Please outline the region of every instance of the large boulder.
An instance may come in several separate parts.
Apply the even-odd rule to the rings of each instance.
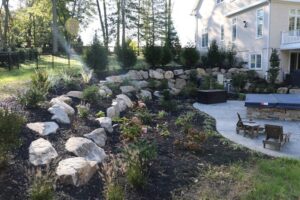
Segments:
[[[102,118],[97,118],[96,121],[98,121],[101,127],[103,128],[110,133],[114,132],[113,131],[112,123],[112,119],[108,117],[100,117]]]
[[[126,110],[127,108],[126,102],[122,99],[118,98],[116,99],[114,99],[112,103],[112,106],[118,106],[119,112],[122,112]]]
[[[68,185],[81,186],[86,184],[93,176],[96,172],[97,172],[98,168],[97,162],[92,162],[82,157],[77,157],[73,158],[68,158],[59,162],[56,171],[56,173],[60,182]]]
[[[109,83],[122,83],[124,81],[124,77],[122,76],[108,76],[110,77],[106,77],[106,81]]]
[[[173,79],[174,77],[174,73],[172,71],[168,71],[166,72],[165,73],[165,79]]]
[[[29,123],[25,126],[31,130],[37,133],[42,136],[46,136],[51,134],[55,134],[57,131],[59,127],[56,122],[38,122],[34,123]]]
[[[59,96],[55,98],[53,98],[57,101],[59,101],[63,102],[67,104],[71,104],[72,103],[72,99],[69,97],[65,95],[60,95],[62,96]]]
[[[88,160],[90,161],[94,161],[98,163],[101,163],[107,156],[103,149],[98,146],[93,142],[90,140],[86,138],[80,137],[72,137],[66,142],[65,146],[66,150],[74,154],[79,157],[83,157]]]
[[[127,106],[127,107],[132,108],[133,107],[133,103],[129,97],[124,94],[119,94],[121,95],[117,95],[117,99],[119,99],[124,100]]]
[[[202,77],[207,75],[206,71],[202,68],[197,68],[197,73],[198,77]]]
[[[142,74],[138,71],[134,70],[130,70],[126,75],[127,78],[131,80],[142,80],[143,78]]]
[[[157,79],[159,80],[164,79],[164,74],[159,70],[149,70],[149,74],[150,78]]]
[[[174,75],[179,76],[184,74],[184,70],[182,69],[177,69],[179,70],[174,70]]]
[[[291,94],[300,94],[300,89],[290,89],[289,92]]]
[[[277,89],[277,93],[282,94],[287,94],[289,90],[287,87],[282,87]]]
[[[119,116],[119,110],[115,109],[117,108],[112,106],[108,108],[107,107],[107,111],[106,114],[107,112],[107,117],[112,118],[120,117]]]
[[[29,151],[29,159],[30,163],[36,166],[49,164],[51,161],[51,160],[55,159],[58,155],[56,151],[53,147],[50,142],[42,138],[41,138],[34,141],[30,144]]]
[[[142,91],[138,94],[138,98],[145,100],[145,99],[150,100],[152,100],[152,95],[150,91],[146,90],[140,90]]]
[[[149,74],[148,71],[142,71],[141,69],[140,74],[142,75],[143,79],[147,80],[149,78]]]
[[[136,88],[132,86],[121,86],[120,89],[121,90],[123,94],[128,94],[129,93],[136,92]]]
[[[133,81],[132,84],[137,90],[144,89],[142,88],[147,88],[149,86],[149,82],[145,81]]]
[[[107,139],[107,136],[105,130],[103,128],[99,128],[95,130],[88,134],[85,134],[84,137],[85,137],[92,140],[95,143],[100,147],[104,147]]]
[[[71,91],[67,93],[66,96],[73,98],[82,99],[83,97],[83,93],[80,91]]]
[[[73,115],[75,114],[75,110],[69,105],[64,102],[57,99],[58,98],[53,98],[50,102],[50,103],[52,106],[56,105],[60,107],[69,115]]]
[[[186,80],[182,79],[176,79],[175,88],[179,89],[183,89],[186,85],[187,84]]]
[[[106,96],[112,96],[113,93],[112,90],[105,85],[101,85],[99,89],[99,91],[102,90],[105,92]]]
[[[59,123],[65,124],[69,124],[71,123],[70,119],[68,115],[63,108],[60,107],[62,106],[56,105],[53,106],[47,110],[53,115],[51,119],[57,121]]]

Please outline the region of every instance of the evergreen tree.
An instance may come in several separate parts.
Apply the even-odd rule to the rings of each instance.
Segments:
[[[272,85],[273,86],[274,86],[278,77],[280,69],[279,67],[280,65],[280,61],[278,53],[276,49],[272,49],[272,53],[270,59],[270,68],[268,72],[269,74],[269,80]]]

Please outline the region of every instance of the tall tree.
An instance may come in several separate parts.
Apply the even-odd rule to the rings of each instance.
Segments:
[[[58,50],[58,33],[57,16],[57,10],[56,8],[57,4],[56,0],[52,0],[52,27],[53,43],[53,54],[57,54]]]

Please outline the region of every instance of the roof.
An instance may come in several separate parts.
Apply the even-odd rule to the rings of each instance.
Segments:
[[[201,5],[203,1],[204,0],[196,0],[196,2],[194,8],[192,12],[193,15],[196,15],[201,6]]]

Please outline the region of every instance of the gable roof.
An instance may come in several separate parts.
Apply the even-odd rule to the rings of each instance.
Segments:
[[[193,15],[196,15],[198,12],[200,8],[203,1],[204,0],[196,0],[196,2],[194,8],[192,12]]]

